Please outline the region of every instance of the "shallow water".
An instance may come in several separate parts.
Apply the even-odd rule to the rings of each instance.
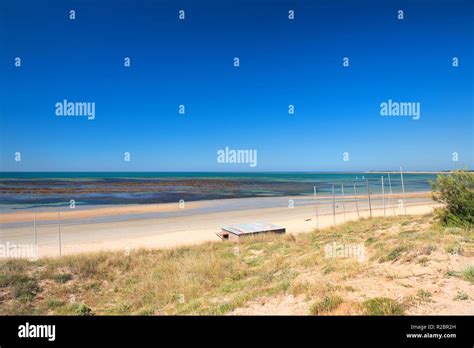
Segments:
[[[319,194],[330,194],[334,186],[335,194],[341,194],[342,184],[346,194],[352,194],[355,186],[358,193],[367,193],[367,183],[372,194],[382,192],[381,176],[384,176],[384,189],[387,194],[391,189],[394,194],[402,191],[400,174],[390,174],[390,182],[387,174],[363,173],[129,173],[91,173],[79,172],[77,173],[0,173],[0,208],[4,211],[45,207],[69,206],[71,200],[75,201],[76,206],[87,205],[141,204],[174,202],[229,198],[256,197],[271,197],[312,195],[315,185]],[[436,174],[403,174],[406,192],[430,191],[429,181],[436,178]]]

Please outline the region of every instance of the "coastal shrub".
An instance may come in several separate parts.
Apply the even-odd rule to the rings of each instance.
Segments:
[[[446,175],[440,174],[434,182],[430,182],[433,192],[433,198],[437,201],[443,203],[445,206],[436,210],[437,217],[443,225],[447,226],[467,228],[474,228],[474,173],[466,171],[456,171]]]

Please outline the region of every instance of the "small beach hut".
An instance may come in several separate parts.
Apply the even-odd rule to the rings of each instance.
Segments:
[[[254,235],[264,233],[285,233],[286,229],[282,227],[272,224],[260,222],[255,223],[250,223],[225,226],[221,228],[221,232],[216,234],[223,240],[238,240],[244,236]]]

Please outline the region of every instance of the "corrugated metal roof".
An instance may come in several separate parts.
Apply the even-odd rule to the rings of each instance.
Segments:
[[[255,223],[239,224],[235,225],[227,226],[222,227],[222,230],[228,232],[238,235],[258,233],[261,232],[269,232],[273,231],[278,232],[285,232],[285,228],[272,224],[261,222],[257,222]]]

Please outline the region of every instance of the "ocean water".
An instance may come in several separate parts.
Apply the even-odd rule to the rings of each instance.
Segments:
[[[0,209],[4,210],[66,206],[70,204],[70,200],[74,200],[76,206],[97,205],[167,203],[165,202],[192,201],[214,199],[248,197],[271,197],[312,195],[315,186],[319,195],[331,194],[334,186],[335,194],[341,194],[343,184],[345,194],[352,194],[355,186],[357,193],[367,193],[367,186],[371,193],[380,193],[382,189],[382,175],[384,180],[384,189],[387,193],[391,190],[395,193],[403,192],[400,173],[383,174],[379,173],[206,173],[180,173],[162,172],[158,173],[104,172],[68,172],[48,173],[20,172],[22,173],[4,172],[0,174]],[[429,181],[436,178],[436,174],[413,174],[403,173],[405,192],[430,191]]]

